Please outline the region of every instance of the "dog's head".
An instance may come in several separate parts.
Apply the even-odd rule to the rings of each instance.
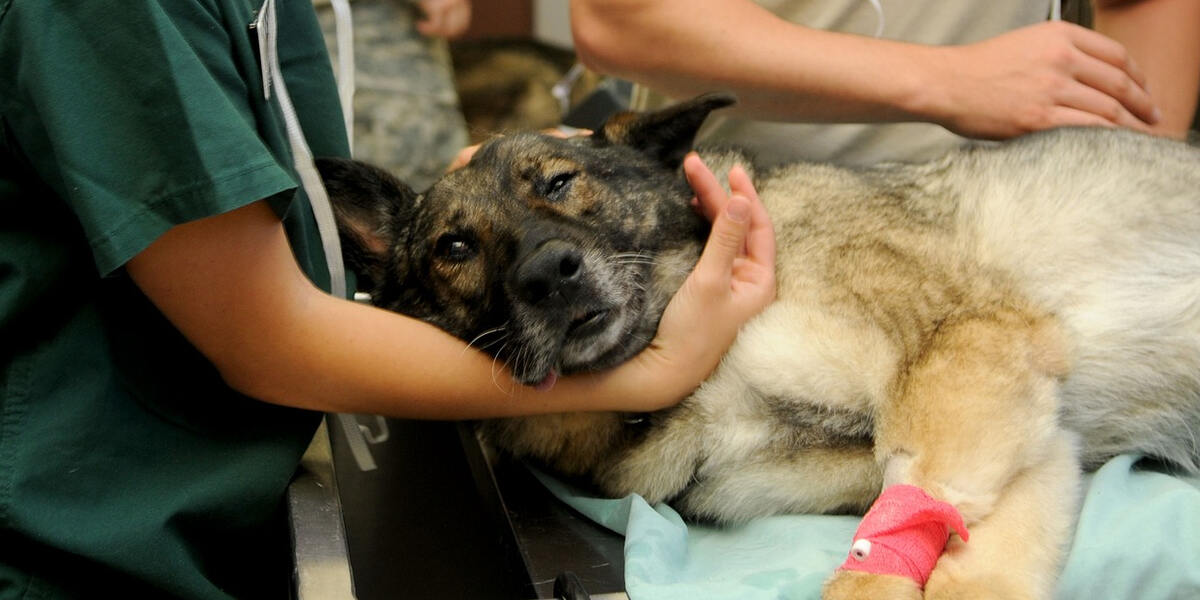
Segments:
[[[664,307],[697,258],[709,225],[688,206],[692,194],[679,167],[705,117],[713,110],[732,104],[732,96],[713,94],[657,112],[618,114],[592,136],[565,139],[539,134],[519,134],[498,138],[482,146],[466,166],[448,174],[420,196],[381,170],[349,160],[317,161],[338,217],[347,265],[360,276],[360,289],[371,294],[376,305],[420,318],[440,327],[504,361],[521,383],[549,385],[559,374],[610,367],[633,356],[651,340]]]

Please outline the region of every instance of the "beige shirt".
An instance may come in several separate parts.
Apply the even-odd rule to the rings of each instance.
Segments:
[[[764,166],[797,160],[828,161],[852,165],[872,164],[883,161],[918,161],[936,157],[966,140],[937,125],[922,123],[874,124],[804,124],[756,121],[717,114],[708,120],[697,138],[702,142],[727,142],[753,149]],[[1050,16],[1050,0],[878,0],[883,17],[880,38],[935,45],[958,45],[983,40],[1013,29],[1045,20]],[[759,5],[788,20],[811,28],[874,36],[881,24],[880,15],[869,0],[757,0]],[[633,108],[642,109],[660,106],[671,101],[641,86],[635,86]]]

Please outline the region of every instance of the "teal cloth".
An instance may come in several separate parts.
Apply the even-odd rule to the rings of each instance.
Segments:
[[[789,515],[761,518],[741,526],[721,528],[687,523],[667,505],[651,506],[637,495],[615,500],[594,497],[544,474],[534,472],[553,493],[587,517],[625,537],[625,585],[632,600],[706,599],[713,600],[819,599],[821,584],[844,559],[860,518],[845,516]],[[1086,495],[1077,529],[1056,595],[1057,599],[1156,600],[1200,598],[1200,478],[1170,475],[1143,464],[1136,456],[1118,456],[1085,479]]]

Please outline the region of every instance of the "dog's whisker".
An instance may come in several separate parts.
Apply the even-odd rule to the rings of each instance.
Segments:
[[[507,340],[509,336],[504,336],[477,348],[480,350],[486,350],[491,347],[499,343]]]
[[[628,257],[643,258],[652,258],[652,256],[645,251],[639,250],[637,251],[628,252],[616,253],[610,256],[613,258],[624,258]]]
[[[625,265],[642,264],[654,266],[658,264],[658,261],[653,259],[641,259],[631,258],[621,259],[613,258],[609,262],[614,265]]]
[[[631,264],[635,263],[652,264],[657,264],[658,260],[657,257],[639,251],[630,253],[620,253],[609,256],[607,260],[615,264]]]
[[[473,346],[478,337],[465,345],[462,351],[463,354],[469,349],[474,347],[476,350],[483,351],[495,345],[496,344],[507,340],[509,336],[507,333],[490,342],[481,346]]]
[[[511,395],[511,390],[506,392],[497,380],[497,373],[496,364],[499,358],[499,356],[508,345],[507,341],[497,352],[493,357],[491,365],[491,378],[494,386],[503,393]]]
[[[496,345],[497,343],[504,342],[510,339],[509,333],[507,331],[495,339],[486,343],[478,347],[479,350],[485,350]]]
[[[511,362],[506,364],[514,374],[520,369],[524,355],[527,350],[527,346],[521,346],[511,358]]]
[[[502,333],[506,332],[507,326],[507,322],[499,326],[485,331],[484,331],[468,342],[468,347],[472,346],[482,338],[488,335],[496,333]]]

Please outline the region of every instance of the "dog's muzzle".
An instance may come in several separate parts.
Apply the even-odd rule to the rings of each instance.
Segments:
[[[541,244],[519,262],[513,273],[514,290],[521,300],[533,306],[556,308],[564,308],[571,305],[578,299],[583,271],[583,257],[581,252],[574,244],[558,239],[551,239]]]

